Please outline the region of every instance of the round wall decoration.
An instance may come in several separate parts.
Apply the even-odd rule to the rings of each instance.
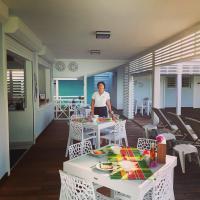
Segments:
[[[55,68],[59,71],[64,71],[66,67],[65,63],[61,61],[57,61],[55,64]]]
[[[69,71],[73,72],[78,71],[78,64],[74,61],[73,61],[69,63],[68,67]]]

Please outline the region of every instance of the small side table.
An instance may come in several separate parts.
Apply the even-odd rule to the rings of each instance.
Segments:
[[[199,157],[197,148],[193,145],[189,144],[177,144],[179,145],[175,145],[173,148],[173,153],[175,156],[175,153],[178,153],[181,165],[182,171],[184,174],[185,172],[185,155],[189,155],[189,160],[191,163],[191,154],[194,153],[196,155],[199,166],[200,166],[200,159]]]

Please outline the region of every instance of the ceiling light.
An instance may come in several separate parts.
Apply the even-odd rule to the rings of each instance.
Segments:
[[[96,39],[109,39],[111,35],[111,31],[96,31]]]

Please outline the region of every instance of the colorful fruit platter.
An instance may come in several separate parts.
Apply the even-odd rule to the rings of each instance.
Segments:
[[[99,117],[98,119],[97,117],[97,122],[112,122],[112,118],[105,118]]]

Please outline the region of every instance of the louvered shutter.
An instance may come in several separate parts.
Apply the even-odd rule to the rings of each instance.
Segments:
[[[155,53],[155,66],[167,64],[174,62],[180,61],[186,58],[191,58],[195,56],[200,55],[200,31],[198,31],[194,33],[180,39],[163,47],[156,50]]]
[[[19,103],[24,104],[25,96],[25,89],[24,74],[24,70],[22,69],[8,69],[7,72],[7,78],[8,96],[9,104],[13,104],[15,107],[17,103]]]

